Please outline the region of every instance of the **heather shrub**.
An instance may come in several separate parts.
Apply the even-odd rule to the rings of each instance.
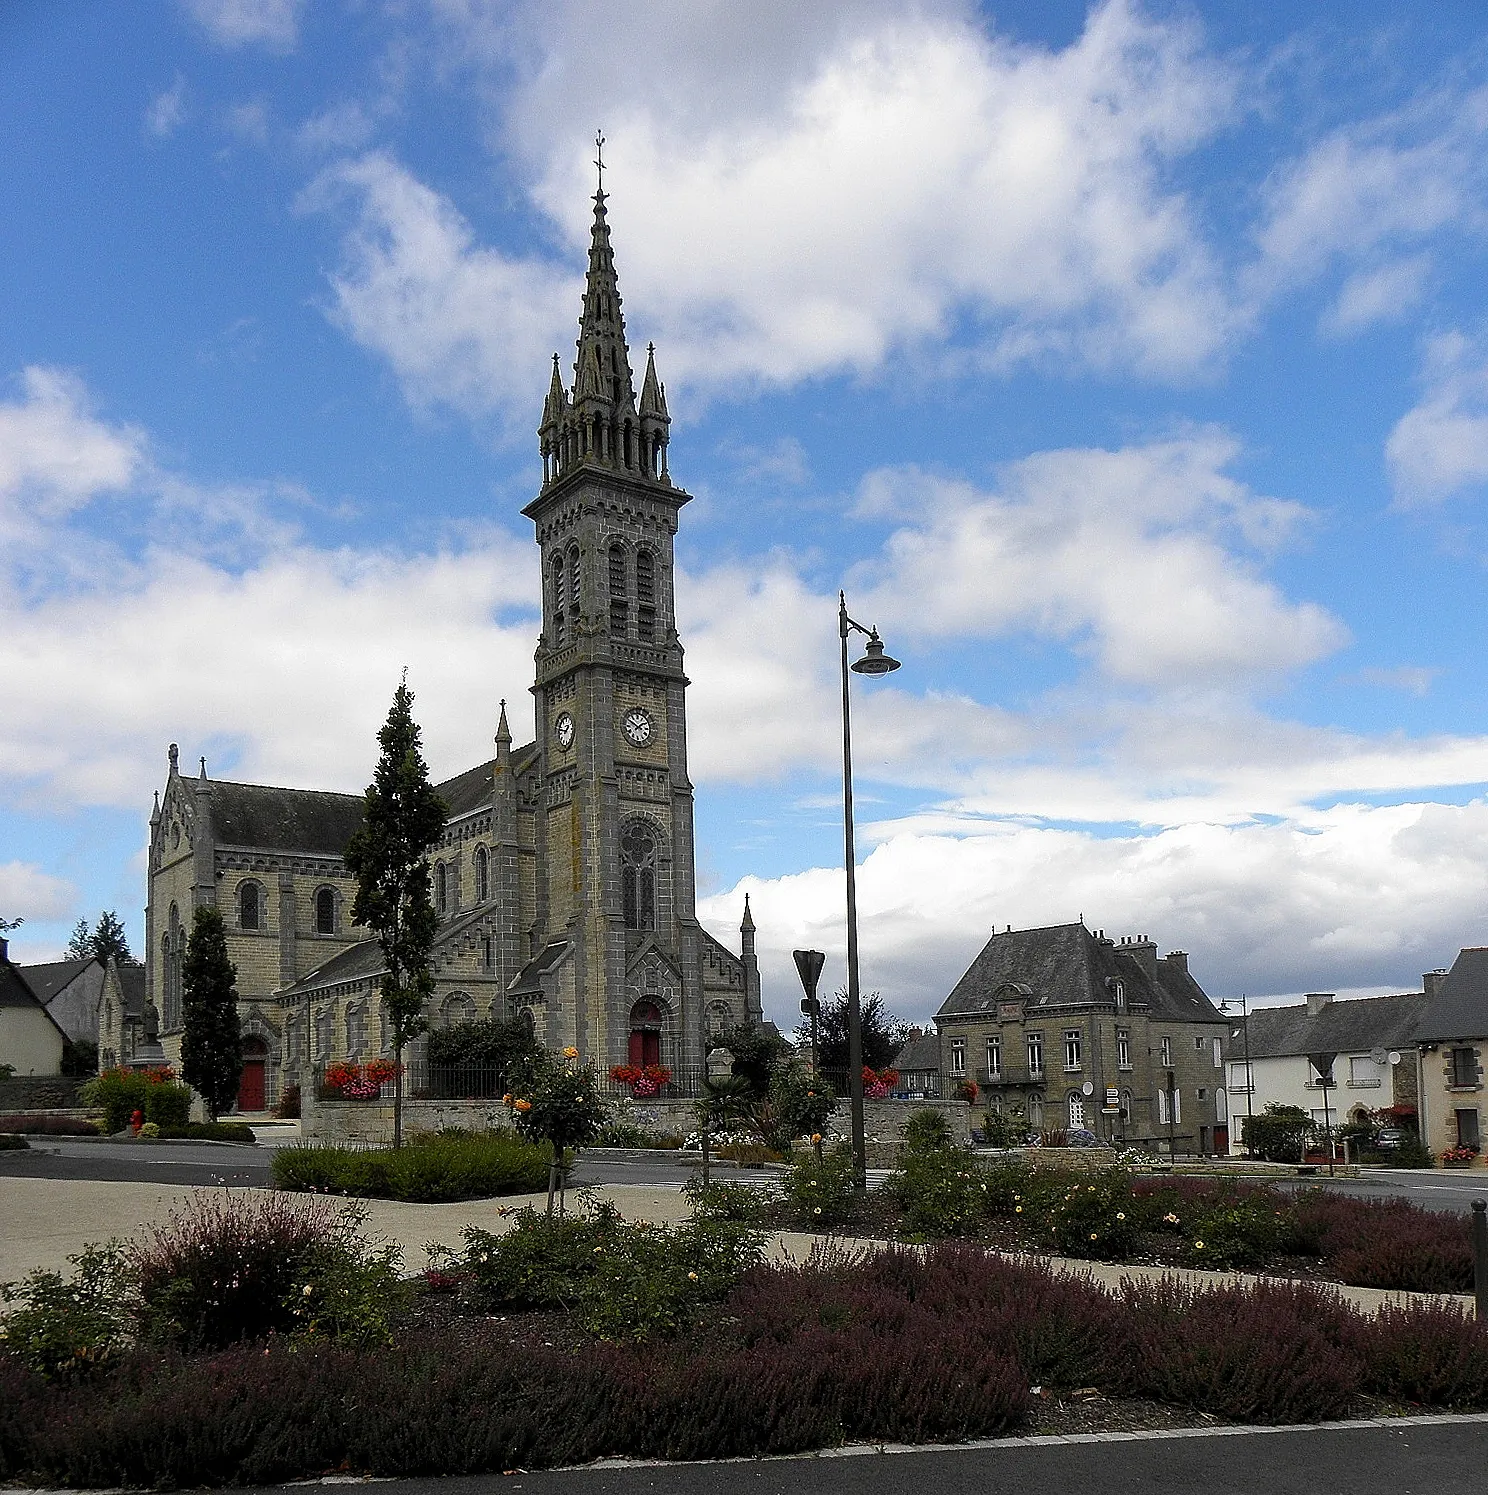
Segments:
[[[1262,1282],[1243,1287],[1195,1288],[1167,1278],[1157,1282],[1124,1282],[1121,1299],[1128,1310],[1125,1353],[1110,1362],[1100,1383],[1108,1390],[1189,1406],[1233,1421],[1252,1423],[1299,1423],[1341,1417],[1360,1388],[1362,1368],[1358,1353],[1361,1316],[1330,1291],[1303,1284]]]
[[[1349,1285],[1424,1292],[1466,1292],[1472,1289],[1473,1275],[1469,1222],[1466,1214],[1442,1214],[1422,1209],[1403,1200],[1363,1201],[1317,1189],[1299,1197],[1294,1209],[1296,1237],[1303,1248],[1323,1257],[1332,1276]]]
[[[0,1342],[11,1355],[33,1372],[50,1379],[83,1377],[98,1370],[122,1352],[134,1339],[133,1293],[123,1254],[117,1245],[90,1246],[67,1260],[74,1269],[71,1281],[54,1271],[36,1270],[22,1281],[0,1284],[0,1301],[11,1306],[0,1321]]]
[[[328,1201],[308,1201],[300,1206],[273,1194],[226,1192],[197,1198],[188,1209],[178,1210],[143,1243],[126,1247],[125,1259],[137,1284],[146,1331],[158,1342],[190,1351],[219,1348],[272,1333],[336,1332],[344,1324],[354,1339],[387,1338],[399,1298],[396,1247],[378,1250],[365,1244],[358,1233],[366,1215],[354,1208],[337,1209]],[[368,1279],[358,1287],[357,1273]]]
[[[854,1187],[853,1159],[850,1146],[843,1142],[824,1150],[820,1160],[813,1153],[798,1156],[786,1174],[783,1187],[785,1201],[798,1222],[810,1229],[841,1223],[853,1218],[859,1206],[858,1194]]]
[[[903,1223],[910,1236],[918,1238],[966,1238],[979,1234],[989,1211],[989,1184],[983,1169],[962,1149],[944,1146],[908,1151],[899,1174],[892,1176],[885,1187],[897,1200],[903,1212]],[[928,1112],[936,1121],[945,1125],[937,1113]]]
[[[247,1123],[219,1121],[213,1122],[188,1123],[179,1126],[164,1125],[158,1126],[157,1135],[164,1140],[209,1140],[252,1145],[257,1143],[252,1127]]]
[[[1369,1328],[1366,1388],[1395,1400],[1468,1411],[1488,1408],[1488,1323],[1479,1323],[1455,1302],[1403,1306],[1385,1305]]]

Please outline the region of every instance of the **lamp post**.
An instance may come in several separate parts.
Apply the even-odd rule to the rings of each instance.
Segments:
[[[843,592],[839,592],[839,628],[842,702],[844,831],[846,884],[848,1033],[849,1045],[848,1072],[855,1188],[866,1189],[866,1155],[860,991],[859,986],[850,714],[849,668],[856,673],[878,677],[900,668],[900,662],[887,655],[876,629],[865,627],[849,617]],[[867,640],[864,657],[848,666],[848,640],[852,632],[863,634]]]

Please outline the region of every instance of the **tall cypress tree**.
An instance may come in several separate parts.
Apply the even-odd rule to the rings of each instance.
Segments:
[[[212,1120],[235,1103],[243,1067],[234,964],[229,960],[222,916],[215,904],[197,907],[182,966],[182,1077],[202,1096]]]
[[[351,915],[376,933],[384,962],[381,995],[390,1022],[397,1064],[394,1095],[394,1147],[402,1145],[403,1047],[427,1027],[423,1009],[434,988],[429,963],[438,923],[431,896],[428,854],[442,831],[449,811],[432,787],[421,752],[420,732],[412,714],[413,696],[406,685],[406,670],[378,739],[382,753],[365,796],[365,821],[352,838],[343,857],[346,867],[358,881]]]

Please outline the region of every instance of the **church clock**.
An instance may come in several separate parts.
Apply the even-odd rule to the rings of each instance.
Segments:
[[[572,715],[565,711],[558,716],[554,725],[555,738],[560,748],[566,751],[573,745],[575,734],[575,724]]]
[[[634,747],[643,748],[651,742],[654,735],[654,725],[648,713],[643,708],[634,708],[626,712],[622,720],[622,731],[627,741]]]

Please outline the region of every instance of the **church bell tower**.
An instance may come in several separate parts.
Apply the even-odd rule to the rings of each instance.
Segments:
[[[539,428],[543,487],[522,512],[534,522],[541,558],[543,623],[535,658],[536,802],[534,925],[528,932],[530,958],[542,976],[547,1044],[571,1044],[600,1067],[640,1060],[693,1067],[702,1061],[704,939],[695,913],[693,791],[687,772],[684,660],[674,615],[673,542],[687,494],[671,482],[667,459],[669,418],[651,347],[637,401],[600,170],[571,388],[565,388],[557,354]]]

